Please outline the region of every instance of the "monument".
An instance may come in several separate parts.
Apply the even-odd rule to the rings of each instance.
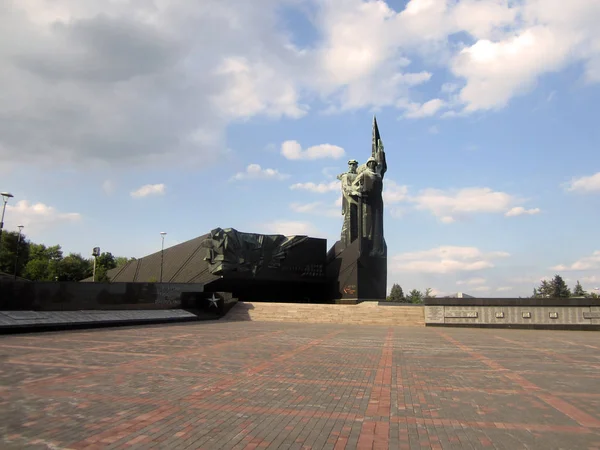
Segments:
[[[386,296],[387,274],[387,249],[383,228],[383,179],[387,169],[385,153],[375,116],[373,119],[371,155],[361,167],[355,159],[348,161],[348,171],[337,177],[341,182],[343,224],[340,238],[329,251],[327,257],[327,275],[332,284],[330,295],[334,300],[344,303],[353,303],[365,300],[383,300]]]
[[[242,301],[277,301],[323,303],[328,302],[355,303],[365,300],[383,300],[386,296],[387,268],[387,252],[383,224],[383,179],[387,170],[386,157],[375,117],[373,121],[371,156],[362,164],[352,158],[348,163],[348,171],[338,176],[341,187],[343,220],[340,240],[327,252],[327,240],[306,236],[268,235],[242,232],[232,228],[216,228],[206,234],[138,259],[108,272],[111,282],[148,283],[156,280],[161,273],[163,283],[195,283],[203,285],[203,292],[209,296],[213,293],[225,293]]]

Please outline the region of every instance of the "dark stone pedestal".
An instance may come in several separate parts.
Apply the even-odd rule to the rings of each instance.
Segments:
[[[370,257],[370,241],[366,239],[357,239],[343,250],[340,240],[328,251],[327,258],[326,273],[330,283],[330,296],[334,303],[354,304],[369,300],[385,300],[387,285],[387,257]]]

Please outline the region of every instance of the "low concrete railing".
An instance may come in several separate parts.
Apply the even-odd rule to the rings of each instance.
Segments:
[[[425,326],[497,327],[518,328],[586,329],[600,329],[600,300],[596,299],[568,298],[548,298],[544,299],[532,298],[434,298],[425,300]]]

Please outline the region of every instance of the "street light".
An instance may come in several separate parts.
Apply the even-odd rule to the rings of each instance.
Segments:
[[[93,277],[92,282],[95,282],[96,266],[97,257],[100,256],[100,247],[94,247],[92,253],[93,258],[94,256],[93,269]]]
[[[22,236],[22,229],[24,228],[23,224],[18,226],[19,231],[16,249],[15,263],[14,268],[14,278],[15,282],[17,278],[17,270],[19,254],[21,238]]]
[[[161,257],[160,276],[160,280],[161,284],[163,280],[163,271],[164,251],[164,241],[165,235],[168,233],[164,232],[160,232],[161,238],[162,238]]]
[[[14,196],[10,193],[6,192],[0,192],[0,196],[2,196],[3,200],[3,207],[1,216],[0,221],[0,254],[1,252],[2,234],[4,222],[4,218],[6,206],[8,199],[13,197]]]

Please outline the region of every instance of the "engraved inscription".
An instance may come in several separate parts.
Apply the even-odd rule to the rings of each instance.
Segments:
[[[168,285],[159,285],[157,288],[157,296],[155,300],[155,304],[165,307],[175,307],[181,305],[181,291],[178,286]]]
[[[444,307],[442,306],[428,306],[424,309],[426,309],[426,321],[429,322],[443,323],[444,319]]]
[[[583,312],[583,318],[586,319],[600,319],[600,311],[598,312]]]
[[[531,312],[523,312],[522,314],[522,318],[526,319],[530,319],[532,317]]]
[[[505,317],[504,312],[497,312],[496,311],[495,316],[498,320],[498,318],[503,318]]]
[[[447,318],[478,318],[478,312],[474,311],[449,311],[447,312],[446,312],[444,317]]]
[[[549,318],[552,319],[558,319],[558,312],[549,312]]]

